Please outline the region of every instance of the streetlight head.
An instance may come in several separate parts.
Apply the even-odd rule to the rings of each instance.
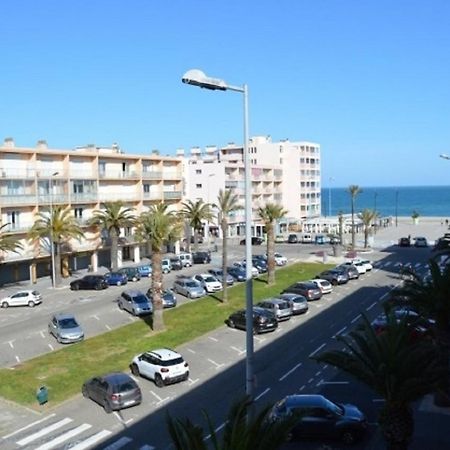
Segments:
[[[193,69],[188,71],[183,75],[182,80],[183,83],[192,85],[211,90],[227,90],[227,85],[223,80],[214,78],[207,77],[203,71],[197,69]]]

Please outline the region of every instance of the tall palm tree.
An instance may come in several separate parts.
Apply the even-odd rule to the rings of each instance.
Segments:
[[[228,230],[228,218],[231,213],[241,208],[239,201],[239,196],[233,193],[230,189],[225,190],[219,189],[218,202],[217,206],[219,211],[220,225],[222,233],[222,262],[223,282],[222,303],[228,303],[227,286],[227,263],[228,257],[227,252]]]
[[[17,253],[24,248],[21,242],[14,236],[8,233],[6,228],[11,224],[7,223],[0,226],[0,251],[3,252],[11,251]]]
[[[111,240],[111,247],[110,251],[111,265],[113,271],[118,269],[118,242],[121,228],[133,226],[135,222],[135,217],[133,214],[133,208],[124,207],[122,201],[116,201],[114,202],[104,202],[102,210],[95,210],[90,223],[107,231]]]
[[[373,223],[376,218],[378,217],[378,213],[375,210],[365,209],[360,213],[360,217],[363,223],[364,227],[364,248],[368,248],[368,242],[369,236],[371,232]]]
[[[198,251],[198,240],[197,233],[202,227],[202,221],[206,220],[210,221],[213,217],[210,204],[204,202],[200,199],[194,202],[191,200],[182,203],[182,208],[181,213],[188,222],[189,226],[194,230],[194,247],[195,251]],[[190,239],[188,239],[188,247],[190,243]]]
[[[152,205],[148,211],[141,214],[137,223],[137,228],[136,232],[138,237],[150,241],[152,253],[152,295],[153,311],[152,318],[154,331],[160,331],[165,328],[163,316],[163,305],[162,301],[163,281],[162,269],[161,265],[163,246],[170,239],[181,235],[181,223],[180,219],[175,213],[168,210],[168,204],[161,203],[156,205]]]
[[[341,210],[338,215],[338,224],[340,244],[343,245],[344,245],[344,218],[343,213]]]
[[[355,248],[355,242],[356,238],[355,227],[354,217],[355,209],[355,203],[357,195],[361,193],[363,191],[362,190],[359,186],[355,185],[350,185],[348,189],[348,191],[351,197],[351,210],[352,228],[351,232],[352,236],[352,250],[356,249]]]
[[[84,235],[83,231],[77,223],[75,218],[72,214],[70,208],[65,206],[53,206],[51,215],[47,212],[40,212],[36,215],[38,216],[28,234],[29,238],[33,240],[38,239],[48,239],[53,248],[55,257],[54,262],[55,265],[54,270],[55,278],[54,282],[55,286],[59,286],[61,282],[61,248],[62,244],[68,241],[72,238],[80,240]]]
[[[442,270],[439,265],[435,260],[431,259],[429,260],[430,276],[424,279],[412,269],[405,269],[409,274],[409,281],[404,284],[400,290],[400,294],[404,294],[408,297],[411,304],[419,313],[429,318],[434,320],[434,328],[436,340],[439,351],[439,356],[441,364],[444,370],[442,379],[439,384],[434,400],[437,405],[442,406],[450,406],[450,371],[449,367],[450,355],[450,266],[448,265]]]
[[[168,415],[167,420],[169,432],[175,450],[207,450],[211,448],[215,450],[278,450],[285,443],[289,435],[290,430],[297,420],[295,416],[283,421],[272,421],[269,416],[271,405],[264,408],[255,415],[249,415],[249,408],[252,404],[245,398],[232,405],[228,414],[225,426],[220,439],[208,414],[203,412],[207,422],[211,445],[205,438],[205,433],[202,427],[191,422],[189,418],[183,419],[174,419]]]
[[[344,350],[332,350],[313,357],[314,360],[337,367],[365,384],[385,400],[378,419],[389,450],[406,450],[414,430],[414,422],[411,405],[415,401],[434,390],[440,373],[437,361],[436,348],[432,342],[427,340],[412,340],[411,335],[411,327],[404,321],[398,322],[394,314],[385,308],[387,316],[387,327],[385,332],[377,335],[365,315],[361,327],[351,332],[346,336],[338,336],[338,340],[344,344]]]
[[[258,215],[264,223],[266,229],[267,239],[267,247],[268,269],[268,284],[271,285],[275,283],[275,261],[274,257],[275,237],[275,225],[276,221],[286,216],[287,212],[282,206],[272,203],[268,203],[263,207],[258,208]]]

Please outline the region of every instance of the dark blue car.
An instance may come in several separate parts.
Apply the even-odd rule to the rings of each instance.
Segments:
[[[246,280],[246,270],[240,267],[234,266],[227,268],[227,273],[232,276],[235,280],[240,282]]]
[[[128,277],[125,273],[117,272],[109,272],[104,275],[106,281],[108,285],[115,285],[117,286],[126,285],[128,281]]]

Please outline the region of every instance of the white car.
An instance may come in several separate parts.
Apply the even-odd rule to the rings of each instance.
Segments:
[[[42,296],[38,291],[34,290],[22,290],[0,300],[0,304],[2,308],[6,308],[10,306],[25,306],[34,307],[42,302]]]
[[[322,293],[323,294],[327,294],[332,292],[333,291],[333,287],[331,283],[327,280],[323,279],[313,279],[309,281],[314,284],[319,288],[321,289]]]
[[[359,258],[357,259],[352,260],[353,264],[358,263],[362,263],[366,270],[366,272],[372,270],[373,268],[373,266],[370,260],[364,259]]]
[[[287,258],[279,253],[275,252],[274,255],[275,262],[277,266],[283,266],[287,264]]]
[[[165,348],[161,348],[153,351],[145,352],[134,357],[130,365],[131,372],[136,376],[142,376],[153,380],[158,387],[162,387],[165,385],[187,380],[189,376],[189,365],[180,354],[172,350]]]
[[[245,270],[246,270],[246,265],[245,261],[241,262],[236,262],[233,264],[234,266],[239,267]],[[252,277],[257,277],[259,274],[259,272],[257,268],[253,266],[252,267],[251,269]]]
[[[359,275],[364,274],[366,273],[366,269],[362,262],[358,262],[353,261],[349,262],[346,262],[341,265],[344,266],[354,266],[357,270]]]
[[[223,288],[222,284],[217,278],[212,275],[207,273],[203,273],[203,274],[196,275],[192,278],[200,283],[202,287],[207,291],[205,292],[211,293],[219,291]]]

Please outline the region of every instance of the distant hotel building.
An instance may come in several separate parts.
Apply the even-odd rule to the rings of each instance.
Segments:
[[[280,204],[288,211],[287,218],[279,224],[278,232],[287,231],[288,223],[300,225],[303,221],[320,217],[321,213],[321,178],[320,145],[310,142],[292,142],[288,140],[274,142],[268,137],[251,137],[248,147],[251,169],[252,191],[252,235],[261,237],[264,233],[263,226],[257,214],[258,208],[270,202]],[[209,203],[215,203],[220,189],[231,189],[240,197],[242,208],[230,217],[229,236],[244,236],[245,232],[244,200],[245,196],[243,147],[233,143],[221,148],[213,146],[206,147],[204,151],[199,148],[192,148],[189,155],[185,155],[184,150],[178,150],[177,155],[184,163],[185,185],[185,197],[194,200],[200,198]],[[212,230],[217,228],[217,221]]]

